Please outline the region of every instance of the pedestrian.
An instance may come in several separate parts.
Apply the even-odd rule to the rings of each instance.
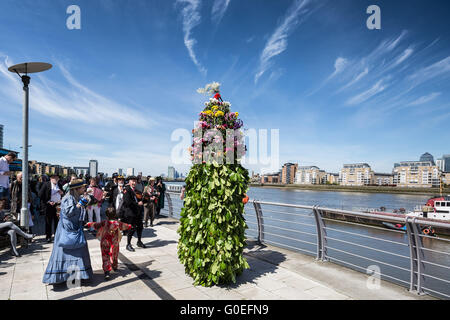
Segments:
[[[89,253],[88,245],[83,230],[82,211],[81,209],[85,203],[81,197],[85,190],[86,185],[83,180],[78,179],[70,182],[70,191],[62,198],[61,203],[60,219],[56,233],[52,253],[47,266],[43,279],[43,283],[52,284],[65,283],[74,271],[77,279],[91,279],[93,275]]]
[[[10,237],[11,249],[11,254],[14,256],[19,257],[21,256],[17,250],[16,245],[17,247],[17,234],[28,240],[31,241],[35,235],[33,234],[26,233],[16,226],[13,222],[9,221],[7,217],[5,217],[5,212],[4,212],[7,200],[2,198],[0,201],[0,234],[6,234]]]
[[[115,188],[117,188],[118,183],[117,180],[118,175],[117,173],[113,173],[112,178],[112,180],[108,181],[108,182],[105,186],[105,193],[106,191],[105,199],[108,203],[109,208],[110,207],[116,205],[112,196]]]
[[[149,181],[148,185],[144,188],[144,193],[143,191],[144,197],[143,196],[144,212],[144,226],[148,228],[148,221],[150,218],[150,226],[153,227],[153,222],[155,218],[155,214],[158,198],[158,193],[155,187],[155,178],[151,177],[148,177],[148,181]]]
[[[76,174],[72,174],[70,177],[70,179],[67,183],[63,185],[62,189],[63,189],[64,194],[67,194],[70,190],[70,182],[71,182],[77,179],[77,175]]]
[[[10,177],[11,172],[9,166],[9,164],[13,162],[17,157],[16,153],[10,152],[8,154],[0,158],[0,200],[4,199],[8,200],[7,204],[7,208],[9,208],[10,192],[9,187],[10,189],[9,175]]]
[[[100,240],[100,243],[103,265],[102,265],[105,276],[105,280],[109,280],[111,270],[117,271],[118,267],[118,256],[122,235],[121,231],[130,230],[132,225],[117,221],[116,211],[114,207],[107,207],[106,212],[107,220],[95,223],[90,221],[85,227],[96,229],[97,233],[96,237]]]
[[[125,178],[121,175],[117,177],[117,186],[113,187],[112,196],[112,201],[115,205],[113,206],[116,210],[116,212],[119,212],[123,202],[123,193],[125,186]]]
[[[91,178],[90,180],[90,184],[88,189],[88,193],[95,198],[96,202],[91,205],[87,207],[88,212],[88,216],[89,222],[94,222],[93,217],[95,212],[95,222],[101,222],[101,209],[103,198],[103,191],[99,188],[98,187],[96,182],[96,178]],[[95,230],[92,227],[91,231]]]
[[[41,206],[45,213],[45,225],[46,239],[48,243],[52,242],[52,236],[55,231],[56,234],[56,229],[58,225],[57,207],[61,202],[61,198],[64,194],[63,195],[62,187],[59,183],[59,176],[56,174],[52,174],[50,177],[50,181],[44,183],[41,188],[39,192],[39,197],[41,201]]]
[[[157,205],[156,209],[157,209],[156,213],[159,218],[160,215],[160,210],[164,208],[164,204],[166,187],[162,180],[162,177],[158,176],[156,180],[156,188],[159,193]]]
[[[127,244],[126,249],[133,252],[136,250],[131,246],[131,241],[134,234],[136,232],[138,240],[137,242],[137,246],[142,248],[146,248],[141,239],[142,235],[143,227],[143,221],[142,213],[141,209],[143,205],[143,201],[138,201],[136,195],[135,191],[135,187],[137,179],[134,175],[129,178],[129,184],[125,188],[123,192],[123,201],[121,209],[119,215],[121,221],[132,225],[132,229],[127,232]]]
[[[142,193],[144,189],[144,185],[142,181],[142,177],[140,176],[137,177],[136,185],[135,189],[140,192]]]
[[[22,205],[22,172],[18,172],[16,176],[16,180],[11,184],[11,213],[16,214],[20,222],[20,216]],[[31,207],[32,201],[31,189],[29,186],[28,191],[28,196],[27,207],[29,210],[29,232],[32,233],[32,228],[34,224],[33,222],[34,218],[34,212],[32,206]]]

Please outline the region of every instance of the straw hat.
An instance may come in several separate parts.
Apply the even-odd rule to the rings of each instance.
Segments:
[[[70,190],[82,187],[82,186],[86,186],[87,184],[81,179],[76,179],[72,181],[69,184],[69,186]]]

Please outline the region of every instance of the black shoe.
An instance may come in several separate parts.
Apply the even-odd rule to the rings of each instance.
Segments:
[[[142,248],[146,248],[146,246],[141,242],[143,241],[138,241],[137,244],[137,246]]]
[[[152,221],[150,225],[152,228],[154,226]]]
[[[18,253],[13,252],[15,251],[11,251],[11,255],[16,257],[20,257],[22,256]]]
[[[135,249],[130,245],[132,244],[128,244],[126,247],[126,250],[133,252],[135,252]]]
[[[47,243],[52,243],[52,239],[50,238],[48,238],[46,239]]]
[[[113,268],[115,267],[111,268],[113,269],[113,271],[117,272],[118,268],[117,267]]]
[[[104,278],[105,276],[105,280],[109,280],[110,278],[110,272],[108,271],[106,271],[105,274]]]

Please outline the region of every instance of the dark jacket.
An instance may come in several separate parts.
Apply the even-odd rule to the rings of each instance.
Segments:
[[[17,180],[15,180],[11,185],[11,212],[16,213],[20,213],[22,206],[22,183]],[[31,194],[31,190],[32,189],[28,188],[28,200],[32,205]],[[29,211],[33,212],[33,209]]]
[[[48,200],[49,202],[51,198],[51,181],[46,181],[48,182],[43,183],[39,191],[39,193],[38,195],[40,199],[41,203],[41,208],[45,208],[47,204]],[[63,189],[61,184],[58,180],[58,186],[61,191],[63,191]]]
[[[159,193],[160,193],[159,196],[157,205],[159,209],[160,209],[164,208],[164,204],[165,196],[166,187],[164,183],[161,183],[161,185],[156,185],[156,188]]]
[[[113,182],[115,181],[109,181],[105,186],[106,195],[104,200],[109,202],[111,206],[114,205],[115,199],[113,199],[113,193],[116,188],[117,190],[117,186],[119,186]]]
[[[142,220],[141,214],[141,209],[138,203],[135,193],[128,184],[124,190],[122,206],[119,213],[119,217],[125,222],[132,224],[137,224],[140,218]]]

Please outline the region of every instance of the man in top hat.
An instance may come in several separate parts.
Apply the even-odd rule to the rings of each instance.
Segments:
[[[54,231],[55,233],[59,220],[57,214],[57,206],[60,204],[62,196],[64,195],[61,184],[59,182],[59,175],[53,173],[50,177],[50,181],[44,182],[39,191],[39,197],[41,201],[41,206],[45,215],[45,221],[46,239],[48,243],[52,242],[52,233],[53,235],[52,224],[54,227]]]
[[[117,212],[119,212],[122,204],[123,202],[123,194],[125,187],[125,179],[122,175],[118,175],[120,176],[117,176],[117,186],[114,186],[112,190],[112,202]]]
[[[137,179],[135,176],[128,177],[129,183],[125,188],[123,192],[123,202],[119,214],[121,221],[132,225],[132,229],[128,231],[127,236],[127,244],[126,249],[133,252],[135,251],[131,244],[131,240],[135,232],[137,233],[138,241],[137,246],[142,248],[146,248],[146,247],[141,240],[143,228],[143,224],[142,209],[143,204],[142,200],[138,200],[136,196],[135,190]]]
[[[106,192],[105,196],[105,200],[109,203],[108,205],[109,207],[114,206],[114,202],[113,195],[114,189],[117,188],[118,182],[118,175],[117,173],[113,173],[112,177],[113,179],[112,181],[108,181],[104,188],[105,192]]]

